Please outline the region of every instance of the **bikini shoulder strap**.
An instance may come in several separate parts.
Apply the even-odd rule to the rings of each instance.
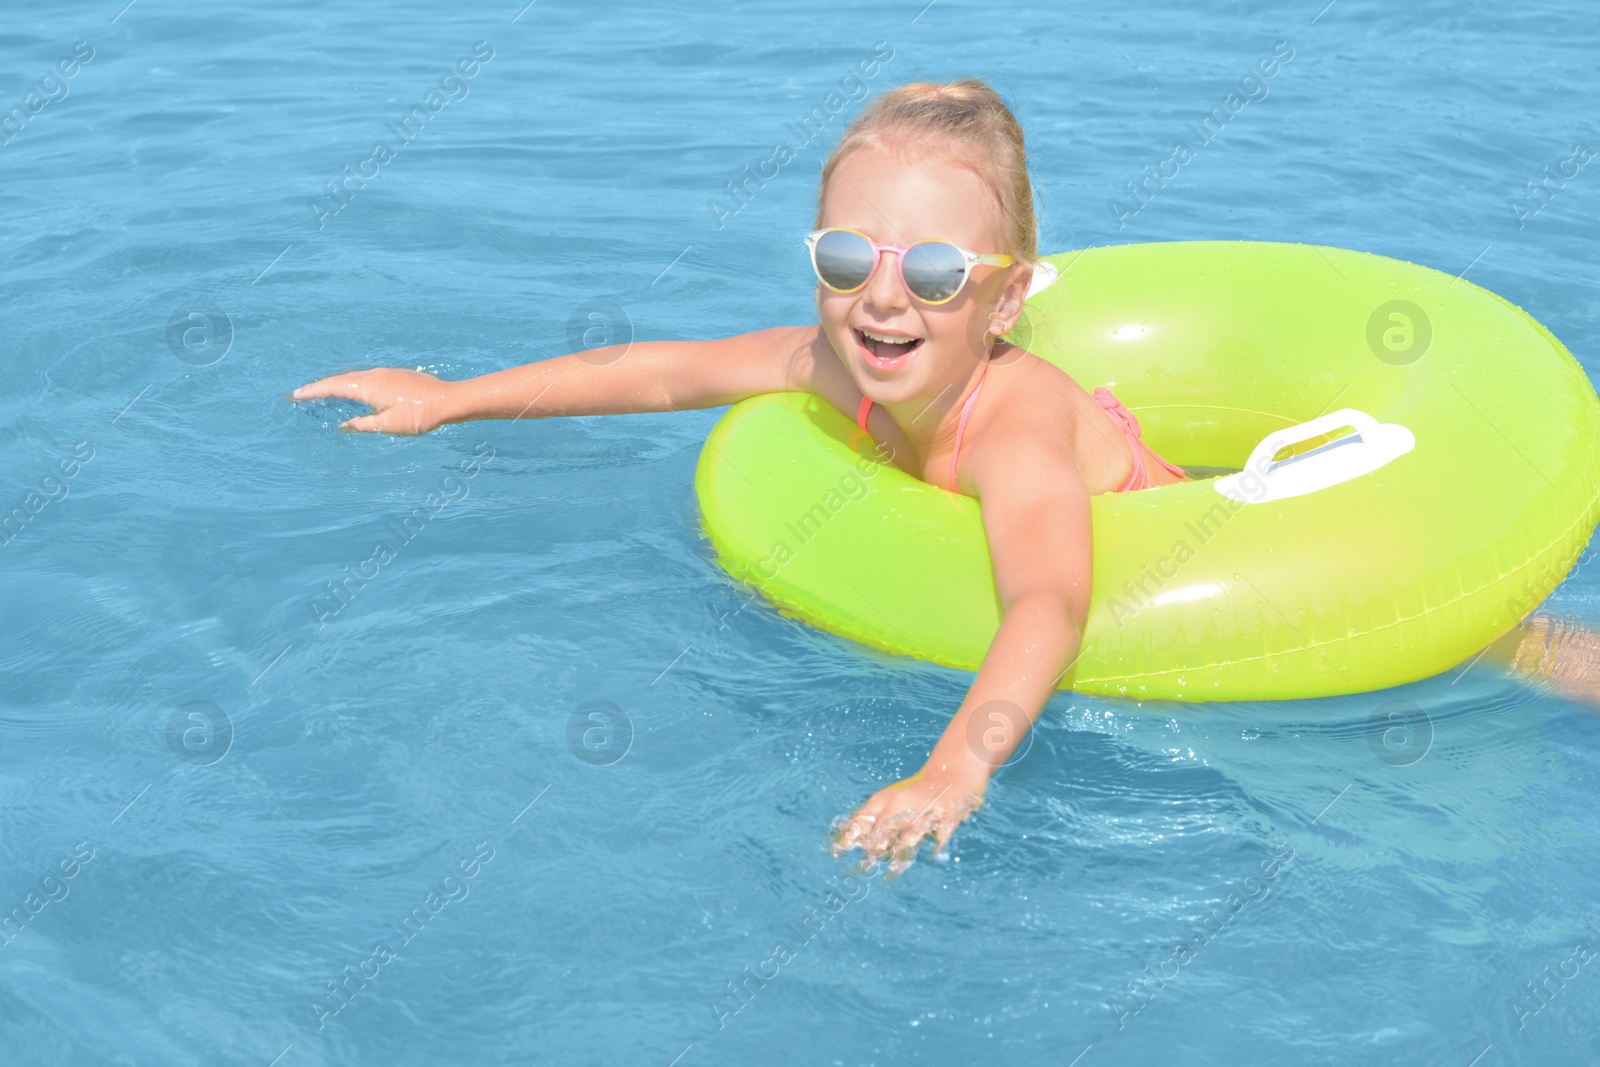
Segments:
[[[986,368],[977,385],[965,403],[959,421],[951,459],[950,474],[950,483],[952,491],[959,491],[957,487],[957,467],[965,429],[986,378]]]

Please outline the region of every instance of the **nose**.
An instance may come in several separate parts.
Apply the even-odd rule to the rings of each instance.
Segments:
[[[877,267],[863,292],[863,296],[870,309],[886,312],[897,312],[909,306],[910,298],[900,278],[899,261],[900,252],[888,249],[880,249]]]

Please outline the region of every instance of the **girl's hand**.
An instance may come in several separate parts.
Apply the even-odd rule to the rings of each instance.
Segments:
[[[857,810],[835,837],[833,851],[835,856],[858,846],[864,853],[863,868],[870,867],[887,854],[891,858],[890,873],[897,874],[908,868],[925,836],[935,836],[935,854],[942,854],[959,824],[982,804],[988,778],[975,781],[934,772],[925,767],[916,774],[879,790]]]
[[[328,397],[352,400],[370,405],[373,413],[354,417],[341,424],[340,429],[414,435],[427,433],[447,421],[447,399],[452,384],[425,372],[387,368],[335,375],[300,387],[291,394],[294,402]]]

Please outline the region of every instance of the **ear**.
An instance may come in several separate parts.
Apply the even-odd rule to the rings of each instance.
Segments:
[[[990,315],[990,333],[998,336],[1010,331],[1020,317],[1033,274],[1033,269],[1030,265],[1018,263],[1008,268],[1008,278]]]

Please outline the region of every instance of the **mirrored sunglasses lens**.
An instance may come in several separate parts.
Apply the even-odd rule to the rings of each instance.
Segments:
[[[965,263],[960,251],[948,243],[931,241],[917,244],[907,251],[904,258],[903,273],[907,287],[917,298],[930,302],[947,300],[960,289],[965,275]]]
[[[822,235],[815,244],[814,263],[818,275],[825,285],[838,290],[850,290],[862,286],[870,275],[873,265],[873,253],[870,245],[861,235],[840,231],[831,231]]]

